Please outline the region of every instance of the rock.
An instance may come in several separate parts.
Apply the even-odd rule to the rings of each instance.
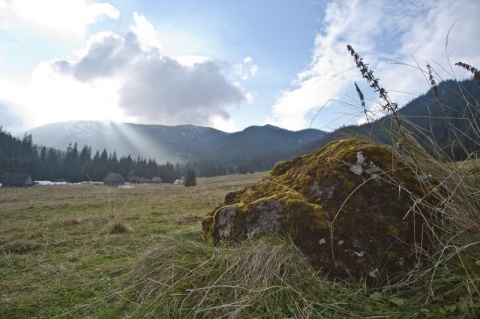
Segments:
[[[202,222],[205,240],[214,243],[225,241],[241,241],[268,233],[288,234],[293,241],[311,260],[314,265],[328,272],[332,278],[365,278],[375,281],[386,278],[390,279],[415,267],[418,261],[417,254],[419,247],[427,242],[422,232],[423,218],[412,209],[414,202],[411,195],[422,196],[425,192],[425,186],[408,164],[403,162],[387,147],[378,145],[356,138],[331,143],[315,153],[277,164],[263,180],[243,190],[227,194],[223,205],[206,215]]]

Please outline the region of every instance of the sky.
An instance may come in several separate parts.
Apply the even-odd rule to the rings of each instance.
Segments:
[[[451,78],[464,79],[471,75],[453,64],[461,61],[480,68],[480,0],[331,0],[253,0],[233,1],[211,0],[102,1],[84,0],[0,0],[0,126],[11,132],[20,132],[52,122],[76,120],[94,120],[148,124],[178,125],[189,124],[212,127],[229,132],[239,131],[249,126],[270,124],[291,130],[313,128],[330,131],[342,126],[366,122],[365,113],[370,119],[382,116],[382,110],[375,94],[362,78],[346,48],[348,43],[362,56],[393,100],[402,105],[427,91],[429,84],[426,76],[427,64],[431,65],[437,82]],[[365,95],[367,113],[362,107],[354,86],[356,81]]]

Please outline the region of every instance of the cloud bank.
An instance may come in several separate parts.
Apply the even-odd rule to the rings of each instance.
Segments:
[[[102,32],[90,37],[85,48],[79,51],[72,57],[42,63],[35,69],[29,85],[31,94],[22,102],[27,106],[24,113],[43,121],[48,117],[55,119],[75,118],[91,119],[100,117],[115,120],[121,119],[139,123],[175,125],[179,124],[212,125],[222,126],[232,122],[228,109],[247,100],[250,96],[235,79],[234,72],[228,65],[203,56],[189,56],[175,57],[162,54],[160,35],[144,16],[134,13],[135,23],[124,36],[111,32]],[[50,109],[46,106],[41,110],[34,110],[34,104],[41,105],[51,105]]]
[[[438,81],[456,76],[461,78],[467,76],[464,71],[458,69],[450,70],[448,59],[453,63],[461,60],[473,65],[480,65],[480,43],[475,40],[480,38],[480,2],[475,0],[461,0],[452,2],[447,0],[426,1],[405,0],[393,2],[371,0],[359,1],[342,0],[329,2],[325,8],[322,30],[316,35],[310,63],[306,69],[298,74],[291,87],[279,94],[272,109],[272,116],[266,119],[266,123],[270,123],[291,129],[302,129],[308,127],[316,112],[325,105],[336,109],[336,112],[320,112],[313,125],[325,129],[331,129],[346,121],[352,123],[358,122],[361,112],[355,107],[360,105],[352,83],[357,80],[370,102],[369,108],[373,112],[377,112],[375,96],[363,83],[353,61],[346,49],[347,44],[351,44],[370,66],[392,97],[401,105],[429,89],[421,70],[416,69],[416,60],[423,70],[427,61],[436,69]],[[449,35],[447,52],[445,52],[446,36]]]
[[[162,55],[158,47],[150,41],[153,37],[145,37],[134,32],[143,28],[135,27],[124,37],[111,33],[103,33],[91,38],[88,47],[77,61],[60,60],[52,62],[55,69],[63,75],[70,75],[80,82],[92,82],[105,78],[115,78],[120,82],[119,97],[119,105],[125,114],[142,123],[185,124],[210,125],[215,117],[220,117],[228,121],[230,117],[226,109],[229,105],[238,104],[246,100],[246,93],[238,83],[229,81],[223,73],[222,66],[218,63],[208,58],[186,59],[177,59]],[[144,18],[138,21],[146,22]]]

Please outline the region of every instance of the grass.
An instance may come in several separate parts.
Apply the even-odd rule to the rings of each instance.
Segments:
[[[48,186],[19,189],[0,188],[0,292],[0,318],[296,318],[407,318],[456,317],[473,318],[480,310],[478,291],[479,279],[470,277],[479,269],[464,270],[466,264],[478,268],[478,256],[471,255],[470,260],[451,258],[436,269],[434,277],[422,276],[407,287],[391,286],[373,290],[360,282],[337,282],[327,279],[321,271],[312,268],[307,260],[287,238],[266,237],[239,245],[229,244],[214,246],[202,242],[200,221],[205,214],[222,201],[226,192],[237,190],[262,178],[265,174],[251,174],[198,179],[198,186],[191,188],[173,185],[139,185],[129,189],[92,185],[70,186]]]
[[[215,206],[222,202],[226,191],[236,190],[261,178],[262,174],[232,175],[220,178],[198,179],[199,185],[193,189],[174,185],[139,185],[129,189],[123,189],[98,185],[50,186],[17,189],[11,188],[0,188],[0,296],[0,318],[68,318],[75,317],[84,318],[89,315],[99,317],[98,313],[107,312],[112,305],[106,302],[92,310],[90,306],[114,293],[122,284],[125,275],[139,263],[145,252],[164,239],[198,242],[201,236],[200,222],[203,216]],[[89,310],[72,313],[68,311],[78,308]]]

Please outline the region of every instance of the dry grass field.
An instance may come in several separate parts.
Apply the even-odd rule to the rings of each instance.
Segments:
[[[479,279],[471,276],[477,272],[478,255],[462,254],[435,265],[434,270],[409,280],[407,285],[370,289],[362,282],[340,282],[327,279],[324,273],[311,267],[308,261],[287,238],[265,237],[239,245],[225,244],[214,246],[201,241],[201,220],[205,214],[221,203],[228,192],[238,190],[263,178],[265,173],[197,179],[197,187],[184,187],[180,185],[134,185],[130,189],[98,185],[40,186],[18,189],[0,187],[0,318],[290,318],[473,318],[480,313]]]

